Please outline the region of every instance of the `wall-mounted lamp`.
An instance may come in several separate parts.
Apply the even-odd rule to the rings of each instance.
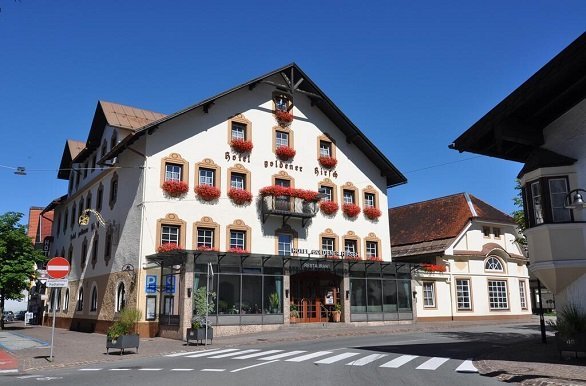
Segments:
[[[192,288],[187,288],[187,298],[191,298],[192,292]]]
[[[288,298],[289,298],[289,289],[285,289],[285,297]]]
[[[417,296],[417,291],[413,290],[415,291],[412,291],[412,295],[415,300]]]
[[[582,194],[580,192],[586,193],[586,190],[582,189],[574,189],[569,192],[565,197],[564,204],[565,209],[581,209],[586,208],[586,203],[584,202]]]
[[[348,290],[346,290],[345,295],[346,300],[348,300],[350,295],[350,291]]]

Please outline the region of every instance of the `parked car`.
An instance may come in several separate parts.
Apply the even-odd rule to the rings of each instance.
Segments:
[[[25,317],[26,311],[18,311],[15,315],[15,320],[24,321],[25,319]]]
[[[14,321],[14,313],[11,311],[4,311],[3,314],[3,320],[6,322],[10,322]]]

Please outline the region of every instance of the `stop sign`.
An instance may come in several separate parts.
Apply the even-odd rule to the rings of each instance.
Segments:
[[[66,278],[69,272],[70,268],[70,264],[65,258],[61,257],[53,257],[47,264],[47,273],[51,278],[56,279],[61,279]]]

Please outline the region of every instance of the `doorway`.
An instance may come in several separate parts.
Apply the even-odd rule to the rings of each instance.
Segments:
[[[297,323],[317,323],[330,321],[331,312],[334,310],[334,305],[340,303],[340,277],[327,272],[304,272],[290,276],[291,297],[291,304],[297,307],[299,314],[297,319]]]

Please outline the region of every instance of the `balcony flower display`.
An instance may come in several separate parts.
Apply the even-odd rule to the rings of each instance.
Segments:
[[[275,149],[275,153],[278,158],[284,161],[291,159],[296,155],[296,151],[292,148],[288,146],[280,146]]]
[[[228,195],[231,200],[237,205],[244,205],[249,204],[252,200],[252,194],[246,190],[244,189],[234,188],[230,188],[228,192]]]
[[[305,201],[312,202],[318,202],[321,197],[319,192],[310,190],[298,189],[273,185],[262,188],[259,192],[261,196],[287,196],[301,199]]]
[[[341,258],[341,256],[333,254],[327,254],[325,257],[328,259],[336,260],[340,260]]]
[[[227,252],[231,253],[244,254],[248,254],[249,252],[249,251],[238,247],[228,248]]]
[[[290,124],[293,120],[293,114],[287,111],[279,110],[275,111],[275,116],[277,120],[280,124],[284,124],[286,125]]]
[[[253,149],[253,145],[252,141],[248,141],[243,139],[233,139],[230,144],[233,150],[239,153],[249,153]]]
[[[446,267],[445,265],[427,264],[423,264],[420,266],[421,270],[422,270],[426,272],[446,272]]]
[[[333,157],[329,156],[320,156],[318,159],[318,161],[322,167],[329,169],[330,169],[334,168],[337,164],[337,159]]]
[[[183,249],[178,244],[172,243],[164,243],[157,248],[158,253],[167,253],[177,251],[182,251]]]
[[[162,188],[166,195],[173,197],[180,197],[187,193],[189,188],[186,182],[173,180],[163,182]]]
[[[327,215],[334,215],[338,211],[339,207],[337,203],[333,201],[321,201],[320,204],[320,208],[321,212]]]
[[[373,261],[383,261],[382,257],[376,256],[370,256],[366,258],[368,259],[366,260]]]
[[[199,246],[195,249],[198,251],[205,252],[217,252],[219,251],[218,248],[201,245],[203,246]]]
[[[346,216],[351,217],[357,217],[361,210],[359,206],[355,204],[351,203],[346,203],[342,205],[342,210]]]
[[[198,197],[205,201],[211,201],[215,200],[220,197],[220,191],[217,187],[210,185],[200,185],[195,188],[195,191]]]
[[[382,214],[381,210],[375,207],[367,207],[363,209],[363,212],[366,217],[371,220],[377,220]]]
[[[357,255],[352,255],[354,256],[345,256],[346,261],[347,260],[354,261],[359,261],[363,259],[361,257]]]

